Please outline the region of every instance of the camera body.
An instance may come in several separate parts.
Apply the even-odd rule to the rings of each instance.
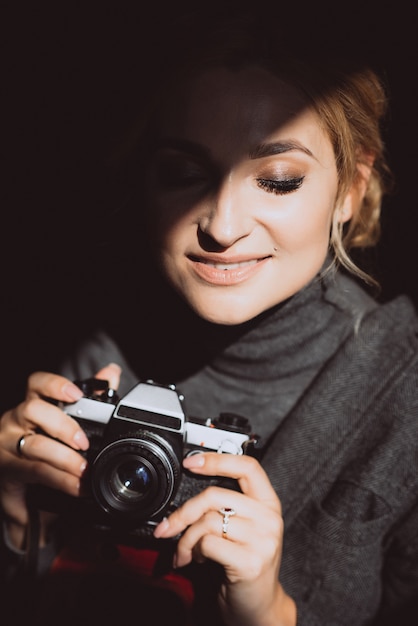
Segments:
[[[251,454],[257,439],[252,433],[248,420],[235,414],[221,413],[218,418],[201,420],[186,417],[183,395],[172,385],[162,385],[150,380],[139,382],[120,400],[106,382],[94,378],[76,382],[85,395],[75,403],[61,405],[63,411],[78,421],[89,439],[90,446],[85,455],[89,466],[83,479],[83,497],[74,498],[50,489],[38,488],[35,500],[39,509],[82,516],[84,522],[103,528],[117,529],[141,536],[149,534],[158,522],[185,501],[211,484],[237,489],[236,481],[215,477],[198,477],[182,469],[182,461],[185,456],[206,451],[234,454]]]

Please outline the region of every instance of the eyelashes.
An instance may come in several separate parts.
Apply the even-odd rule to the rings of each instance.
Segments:
[[[279,179],[275,179],[257,178],[257,185],[266,192],[271,193],[278,195],[284,195],[295,191],[300,188],[304,180],[304,176],[296,177]]]

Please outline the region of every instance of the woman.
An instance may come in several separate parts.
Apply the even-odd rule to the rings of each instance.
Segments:
[[[313,60],[284,58],[283,50],[267,47],[265,30],[261,37],[228,27],[201,36],[192,56],[181,61],[173,54],[170,78],[158,75],[160,84],[141,132],[137,171],[145,187],[147,249],[137,256],[135,274],[147,267],[145,282],[135,287],[144,295],[139,312],[129,293],[115,303],[124,308],[125,333],[108,324],[64,363],[59,374],[37,372],[29,378],[27,397],[19,406],[5,413],[0,422],[1,499],[5,531],[4,555],[9,580],[17,576],[26,549],[32,550],[26,487],[36,482],[77,498],[87,465],[83,454],[91,443],[78,422],[45,397],[69,404],[82,398],[82,390],[70,381],[95,375],[124,395],[140,379],[151,378],[163,384],[175,383],[185,396],[188,415],[210,419],[225,411],[246,416],[260,438],[256,455],[207,452],[186,457],[182,465],[195,476],[229,477],[238,480],[240,491],[217,485],[198,492],[160,520],[153,531],[157,546],[174,545],[173,567],[196,585],[193,615],[197,624],[218,623],[240,626],[378,624],[399,620],[418,591],[418,503],[416,378],[417,322],[413,307],[405,297],[381,306],[347,273],[371,281],[348,256],[350,248],[375,244],[379,230],[379,209],[387,172],[379,126],[385,110],[385,93],[372,70],[328,67]],[[43,512],[39,540],[42,565],[49,568],[56,522]],[[156,273],[143,264],[149,253],[156,259]]]

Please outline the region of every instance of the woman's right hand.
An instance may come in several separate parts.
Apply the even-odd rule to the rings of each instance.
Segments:
[[[89,441],[77,421],[66,414],[59,407],[44,398],[48,398],[68,403],[78,400],[83,395],[80,389],[65,377],[46,372],[35,372],[28,379],[26,399],[16,407],[4,413],[0,420],[0,502],[8,523],[9,538],[17,548],[23,547],[27,525],[29,521],[26,503],[26,488],[28,484],[39,483],[51,488],[58,489],[72,496],[78,496],[80,492],[80,480],[87,464],[80,451],[88,450]],[[95,375],[99,378],[109,380],[111,386],[116,389],[119,383],[120,367],[111,363]],[[22,435],[26,435],[24,444],[20,454],[17,448],[18,441]],[[45,432],[48,436],[38,433],[38,429]]]

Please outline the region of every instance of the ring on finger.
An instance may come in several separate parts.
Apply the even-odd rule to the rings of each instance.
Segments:
[[[226,507],[222,507],[218,512],[223,516],[222,525],[222,538],[226,539],[228,534],[229,524],[229,518],[237,513],[234,509]]]
[[[23,451],[26,442],[26,438],[35,434],[34,432],[27,432],[22,435],[18,440],[16,446],[16,448],[18,456],[22,457],[24,456]]]

